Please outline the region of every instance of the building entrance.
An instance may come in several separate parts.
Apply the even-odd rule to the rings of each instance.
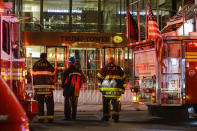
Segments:
[[[62,87],[61,86],[61,77],[62,73],[66,66],[66,62],[65,61],[67,58],[67,47],[57,47],[47,46],[46,49],[47,56],[47,60],[52,64],[55,69],[56,77],[55,84],[56,88]]]
[[[56,75],[57,75],[56,88],[55,92],[54,93],[55,98],[55,102],[59,103],[63,103],[64,101],[62,94],[61,81],[61,75],[63,71],[66,67],[66,59],[70,56],[74,56],[76,60],[76,66],[82,70],[86,77],[87,81],[82,87],[80,91],[79,102],[79,103],[84,104],[101,104],[102,102],[102,95],[99,91],[99,89],[97,83],[97,74],[100,69],[106,64],[107,64],[107,59],[111,56],[115,58],[115,63],[121,66],[124,70],[124,64],[125,62],[124,57],[125,51],[121,48],[78,48],[72,47],[68,49],[69,48],[61,47],[63,48],[57,47],[47,47],[48,59],[54,66],[57,72]],[[129,101],[130,98],[128,92],[123,98],[122,100],[125,101]]]
[[[69,51],[69,56],[74,56],[76,60],[76,66],[78,66],[84,73],[86,77],[87,81],[83,86],[81,89],[80,95],[79,98],[79,103],[85,103],[90,104],[97,103],[101,103],[101,99],[102,100],[98,89],[97,82],[97,74],[102,64],[102,57],[101,48],[70,48]]]

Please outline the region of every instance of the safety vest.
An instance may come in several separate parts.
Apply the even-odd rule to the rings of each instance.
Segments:
[[[97,75],[98,79],[99,90],[102,92],[103,96],[108,97],[119,97],[124,93],[126,85],[125,82],[126,76],[123,71],[119,66],[113,64],[109,64],[107,65],[99,71]]]
[[[33,73],[32,71],[33,79],[33,87],[36,93],[39,94],[51,94],[51,91],[54,90],[54,69],[52,65],[46,60],[45,59],[41,59],[35,63],[33,67]]]

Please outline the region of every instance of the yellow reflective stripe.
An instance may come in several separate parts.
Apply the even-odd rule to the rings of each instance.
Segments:
[[[105,113],[102,115],[107,116],[111,116],[111,113]]]
[[[25,78],[21,76],[22,77],[14,76],[9,76],[8,75],[7,80],[25,80]]]
[[[47,116],[48,119],[53,119],[55,117],[52,115]]]
[[[13,69],[10,68],[6,68],[2,67],[1,69],[2,71],[6,71],[6,69],[9,71],[7,72],[11,72],[12,69],[12,72],[22,72],[23,69],[21,68],[11,68]]]
[[[54,75],[54,73],[49,71],[32,71],[32,74],[35,75]]]
[[[110,88],[106,87],[102,87],[101,86],[100,91],[125,91],[123,89],[119,88]]]
[[[54,85],[34,85],[33,88],[47,88],[54,89]]]
[[[121,113],[113,111],[112,110],[112,114],[117,115],[119,115]]]
[[[104,79],[104,77],[99,73],[98,72],[97,76],[102,79]]]
[[[21,76],[22,77],[14,76],[9,76],[3,75],[3,78],[6,80],[25,80],[25,78]]]
[[[123,87],[127,88],[126,87],[127,84],[123,84]]]
[[[118,100],[116,101],[121,101],[121,97],[120,97],[116,99]]]
[[[38,119],[44,119],[46,117],[44,116],[37,116]]]
[[[125,76],[123,77],[116,75],[108,75],[104,78],[107,79],[124,79],[124,77],[126,76],[122,75]]]
[[[36,92],[36,94],[51,94],[51,92]]]

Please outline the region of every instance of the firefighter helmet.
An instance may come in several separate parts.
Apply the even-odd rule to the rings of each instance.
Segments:
[[[67,61],[67,62],[74,63],[75,62],[75,58],[73,57],[69,57]]]
[[[114,63],[114,58],[113,57],[109,57],[108,59],[108,63]]]
[[[40,56],[40,58],[45,59],[43,58],[47,58],[47,53],[41,53]]]

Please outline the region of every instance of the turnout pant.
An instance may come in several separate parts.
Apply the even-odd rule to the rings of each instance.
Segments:
[[[46,101],[47,113],[47,119],[49,120],[53,120],[54,118],[54,104],[53,93],[49,95],[43,94],[36,94],[36,99],[38,102],[38,119],[41,120],[43,119],[43,121],[45,117],[44,110],[44,104]]]
[[[103,117],[105,117],[110,118],[111,114],[111,103],[113,107],[112,114],[112,118],[116,118],[117,119],[119,118],[119,114],[121,110],[121,106],[120,97],[107,97],[103,96]]]
[[[64,109],[65,119],[70,120],[71,118],[71,115],[72,117],[72,119],[75,120],[76,120],[77,107],[78,101],[78,96],[65,96],[64,107]],[[71,114],[72,111],[72,115]]]

